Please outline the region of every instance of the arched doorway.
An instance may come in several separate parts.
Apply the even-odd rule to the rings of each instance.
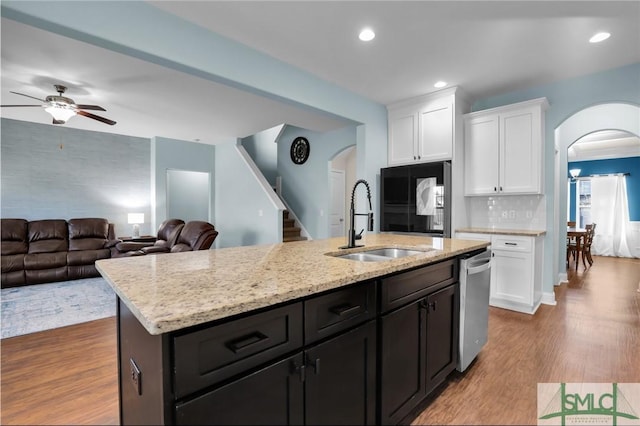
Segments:
[[[553,244],[555,271],[558,283],[566,280],[565,258],[564,247],[566,235],[567,188],[566,181],[568,160],[567,155],[569,146],[582,137],[601,130],[619,130],[640,136],[640,106],[624,103],[607,103],[589,107],[577,112],[568,118],[555,129],[554,136],[555,141],[554,206],[554,234],[556,238]]]

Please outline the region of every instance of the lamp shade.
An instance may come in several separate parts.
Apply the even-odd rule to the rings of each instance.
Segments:
[[[144,223],[144,214],[142,213],[129,213],[128,216],[128,224],[140,224]]]
[[[51,106],[46,108],[45,107],[45,111],[52,115],[55,120],[64,123],[70,118],[77,113],[72,109],[63,107],[55,106]]]
[[[575,178],[580,175],[579,174],[581,170],[582,169],[570,169],[569,172],[572,178]]]

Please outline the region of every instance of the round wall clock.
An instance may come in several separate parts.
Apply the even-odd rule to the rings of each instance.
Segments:
[[[308,140],[304,137],[296,137],[293,141],[291,146],[290,151],[291,160],[296,164],[302,164],[307,161],[310,151],[310,145]]]

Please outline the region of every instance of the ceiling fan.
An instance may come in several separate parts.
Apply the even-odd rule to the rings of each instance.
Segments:
[[[97,120],[109,125],[113,125],[117,123],[112,120],[90,113],[84,110],[90,110],[107,111],[103,108],[95,105],[76,104],[72,99],[62,96],[67,88],[66,86],[55,84],[55,88],[59,95],[47,96],[44,100],[39,98],[21,93],[10,91],[12,93],[41,101],[44,104],[38,105],[0,105],[0,107],[44,107],[47,112],[53,116],[53,124],[64,124],[67,120],[75,115],[80,115]]]

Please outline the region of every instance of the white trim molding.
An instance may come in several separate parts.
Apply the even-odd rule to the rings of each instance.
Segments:
[[[541,300],[541,303],[547,305],[556,306],[557,304],[555,297],[555,293],[553,292],[543,292]]]

